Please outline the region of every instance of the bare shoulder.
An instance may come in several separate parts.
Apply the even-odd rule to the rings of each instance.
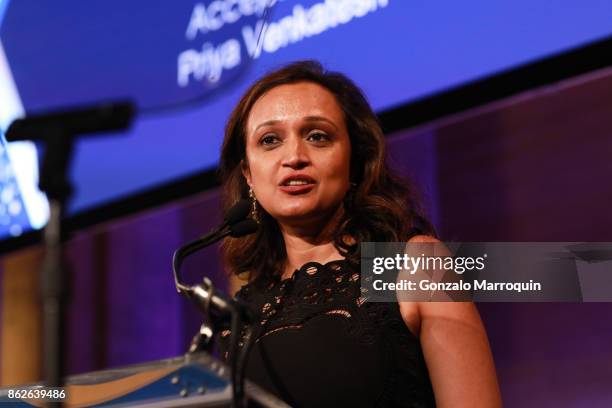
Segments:
[[[421,323],[421,313],[419,305],[419,302],[409,301],[399,301],[399,307],[402,318],[407,326],[413,334],[418,337],[420,335]],[[438,243],[442,242],[433,236],[425,235],[417,235],[410,238],[407,243],[411,244],[428,243]]]
[[[449,319],[464,321],[467,324],[476,325],[480,325],[480,317],[473,303],[469,302],[400,302],[400,310],[403,318],[408,327],[416,334],[420,334],[421,330],[421,324],[424,317],[445,317]],[[442,243],[439,239],[428,235],[417,235],[410,238],[406,243],[413,244],[417,244],[421,243],[430,244]],[[437,255],[449,255],[450,252],[442,254]]]
[[[436,238],[432,236],[426,235],[416,235],[412,237],[406,242],[411,243],[440,243],[441,241]]]

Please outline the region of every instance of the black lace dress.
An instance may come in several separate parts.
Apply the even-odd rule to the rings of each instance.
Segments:
[[[289,279],[247,284],[236,295],[256,310],[261,311],[261,320],[254,328],[255,341],[248,362],[246,373],[247,377],[295,407],[435,407],[432,389],[419,341],[405,325],[397,303],[381,303],[365,302],[366,293],[360,292],[360,275],[343,259],[324,264],[310,262],[304,265]],[[221,349],[226,357],[223,347],[230,335],[228,330],[221,334]]]

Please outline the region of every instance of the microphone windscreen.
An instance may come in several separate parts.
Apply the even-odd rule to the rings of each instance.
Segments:
[[[248,216],[250,212],[251,205],[250,200],[242,199],[229,209],[224,219],[225,222],[230,225],[233,225],[243,220]]]
[[[104,103],[68,110],[32,115],[14,121],[10,126],[5,135],[7,141],[36,140],[46,140],[49,130],[59,129],[64,132],[66,137],[82,134],[121,130],[128,128],[132,122],[135,115],[135,106],[129,101],[117,101],[119,102]],[[57,137],[52,132],[51,137]]]
[[[247,219],[239,222],[233,225],[230,225],[230,236],[236,238],[251,234],[257,231],[259,224],[255,220],[251,219]]]

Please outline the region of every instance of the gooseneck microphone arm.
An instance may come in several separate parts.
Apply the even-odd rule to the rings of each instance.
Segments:
[[[209,233],[184,245],[175,251],[173,255],[173,272],[175,284],[178,293],[189,292],[190,287],[183,285],[179,276],[180,272],[180,267],[184,259],[193,253],[214,243],[224,238],[229,235],[238,236],[247,235],[257,230],[257,224],[255,224],[253,231],[243,231],[244,226],[243,222],[248,222],[247,229],[254,227],[250,223],[255,221],[246,219],[250,211],[250,204],[248,200],[241,200],[236,204],[230,208],[221,225]]]
[[[191,343],[189,352],[200,351],[202,343],[209,343],[212,337],[213,329],[207,322],[212,314],[216,315],[217,319],[230,322],[231,334],[230,341],[229,360],[231,371],[233,407],[238,408],[245,406],[244,379],[244,369],[237,364],[245,362],[245,358],[238,358],[238,341],[243,323],[249,324],[255,321],[255,314],[245,305],[214,290],[212,283],[208,278],[204,278],[203,282],[195,285],[185,285],[180,278],[180,269],[184,259],[191,254],[216,242],[228,236],[236,238],[256,232],[258,228],[258,223],[251,219],[246,219],[250,210],[250,204],[248,200],[241,200],[230,209],[224,220],[223,224],[206,235],[186,244],[174,252],[172,264],[175,283],[178,293],[182,294],[194,301],[204,314],[205,321]]]

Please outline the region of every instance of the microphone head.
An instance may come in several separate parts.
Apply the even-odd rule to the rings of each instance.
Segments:
[[[226,214],[224,219],[225,223],[231,226],[245,219],[249,215],[250,211],[251,205],[250,201],[246,199],[242,199],[232,206]]]
[[[230,236],[236,238],[251,234],[257,231],[259,227],[259,224],[255,220],[251,219],[247,219],[230,226]]]

